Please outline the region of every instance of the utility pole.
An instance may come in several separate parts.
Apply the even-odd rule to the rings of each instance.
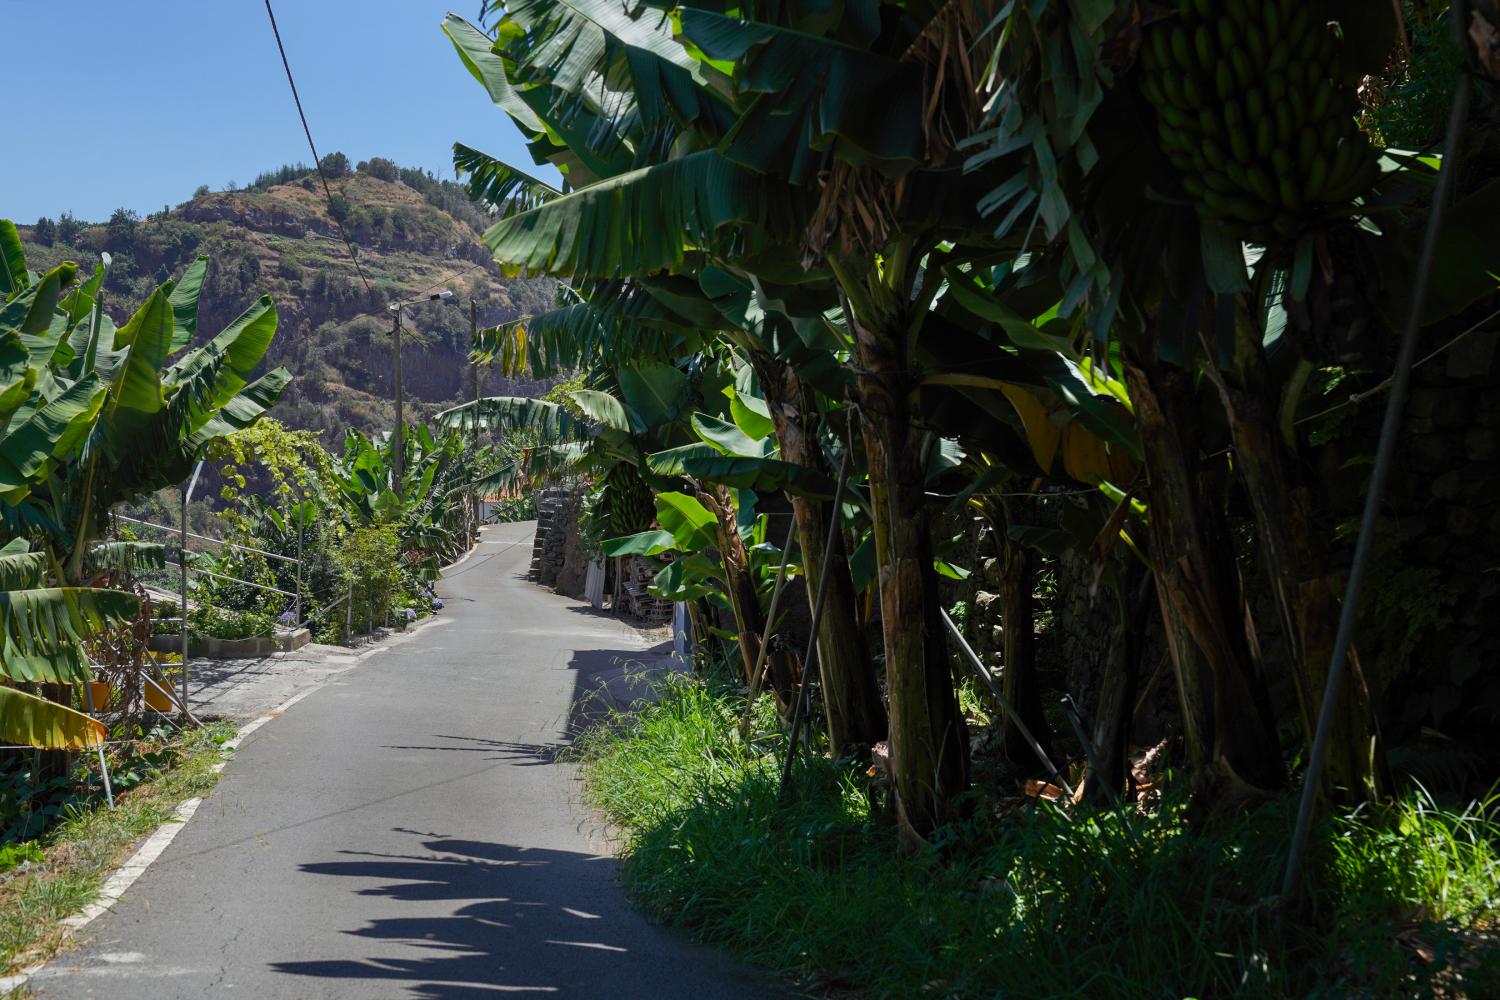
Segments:
[[[394,456],[394,490],[399,500],[403,497],[404,465],[404,428],[401,333],[402,329],[402,304],[398,303],[395,307],[395,314],[393,330],[394,389],[395,407],[395,426],[393,442]]]
[[[478,452],[479,418],[478,410],[479,390],[479,366],[477,360],[471,360],[471,393],[474,403],[471,439],[471,453],[476,457]],[[478,537],[481,509],[481,500],[476,491],[470,489],[470,498],[473,530],[470,537],[477,541]],[[478,330],[476,301],[471,296],[470,303],[471,335],[471,352],[476,342]]]
[[[189,555],[187,546],[189,507],[204,461],[200,459],[195,466],[190,480],[182,496],[179,553],[180,584],[181,588],[180,605],[181,670],[180,681],[180,709],[184,718],[189,717],[188,703],[190,635],[188,617]]]
[[[394,490],[399,499],[403,496],[404,460],[404,402],[402,382],[402,352],[401,348],[402,310],[407,305],[415,305],[423,302],[444,300],[452,297],[452,291],[445,290],[413,300],[392,303],[386,308],[394,314],[393,333],[393,353],[395,424],[393,443],[394,451],[393,471],[395,480]]]
[[[479,416],[478,412],[479,390],[479,366],[477,360],[471,360],[471,393],[475,406],[472,426],[471,449],[477,452],[478,446]],[[477,322],[477,303],[471,298],[470,302],[471,326],[471,350],[477,340],[478,327]]]

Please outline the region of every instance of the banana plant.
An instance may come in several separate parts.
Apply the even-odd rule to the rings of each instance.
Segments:
[[[41,276],[27,269],[15,225],[0,219],[0,264],[5,298],[0,315],[0,524],[10,539],[0,553],[0,596],[5,624],[0,639],[0,674],[8,684],[34,684],[55,695],[89,679],[85,640],[105,629],[136,618],[140,606],[133,594],[75,584],[163,563],[164,551],[155,544],[97,542],[104,516],[115,502],[180,479],[205,443],[252,423],[273,402],[288,378],[283,370],[253,379],[275,328],[275,314],[266,299],[215,339],[166,366],[168,356],[188,348],[196,329],[197,300],[208,262],[201,257],[178,282],[159,287],[125,327],[116,329],[99,301],[109,257],[87,281],[77,282],[77,266],[66,263]],[[56,702],[7,686],[0,688],[0,739],[59,749],[97,746],[105,736],[101,724]]]
[[[451,430],[439,435],[422,425],[411,425],[404,437],[405,457],[401,490],[396,488],[393,437],[385,434],[376,440],[353,428],[346,433],[345,450],[333,473],[340,504],[351,523],[363,525],[388,524],[395,528],[408,568],[423,581],[436,579],[444,562],[457,554],[461,546],[454,516],[463,492],[472,485],[463,477],[455,475],[463,449],[462,436]]]
[[[0,740],[52,750],[75,750],[100,746],[108,733],[100,722],[67,706],[15,687],[19,684],[44,686],[43,690],[71,689],[91,679],[85,641],[107,628],[132,621],[140,611],[137,597],[120,591],[78,587],[47,587],[48,558],[45,552],[31,552],[27,540],[17,537],[0,548],[0,679]]]
[[[101,535],[108,511],[117,503],[183,480],[208,444],[256,422],[277,399],[291,378],[284,368],[256,376],[276,331],[277,317],[270,297],[263,297],[215,337],[189,350],[197,332],[198,303],[209,259],[200,256],[177,281],[159,285],[123,327],[116,328],[99,299],[108,261],[65,296],[61,292],[77,272],[67,264],[32,283],[14,247],[5,264],[13,286],[22,286],[0,313],[0,359],[13,330],[36,367],[35,412],[18,415],[57,418],[40,410],[54,404],[72,415],[62,442],[82,444],[80,461],[63,465],[35,447],[15,450],[15,468],[0,468],[6,482],[29,476],[34,487],[12,524],[47,527],[48,547],[58,557],[67,580],[81,579],[92,544]]]

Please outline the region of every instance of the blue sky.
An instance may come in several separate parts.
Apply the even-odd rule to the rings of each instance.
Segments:
[[[24,224],[68,210],[88,221],[101,221],[121,205],[145,214],[187,200],[201,183],[218,190],[285,163],[311,161],[262,0],[89,0],[64,5],[40,0],[0,0],[0,48],[16,101],[0,116],[8,142],[0,153],[0,215]],[[474,20],[480,0],[273,0],[276,18],[320,154],[341,150],[354,162],[379,155],[452,178],[451,145],[456,139],[522,166],[531,164],[519,134],[460,63],[439,25],[448,9]]]

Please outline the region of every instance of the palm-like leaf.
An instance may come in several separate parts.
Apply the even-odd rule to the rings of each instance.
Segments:
[[[734,88],[744,111],[723,146],[726,157],[760,171],[775,172],[802,185],[827,166],[824,153],[830,150],[846,162],[869,166],[893,176],[912,170],[923,158],[922,76],[918,66],[831,38],[688,6],[675,13],[680,36],[706,64],[733,67]]]
[[[30,282],[19,231],[12,220],[0,220],[0,301],[8,300],[26,288]]]
[[[703,345],[704,330],[665,307],[657,296],[637,282],[601,281],[588,283],[579,291],[579,301],[543,313],[480,331],[473,346],[480,362],[495,364],[507,375],[529,374],[540,378],[594,367],[602,363],[623,364],[627,359],[675,357],[691,353]]]
[[[17,538],[0,548],[0,591],[22,590],[40,586],[45,577],[47,562],[45,552],[28,552],[29,545],[24,538]]]
[[[562,192],[532,175],[461,143],[455,143],[453,149],[453,165],[460,180],[466,178],[466,189],[470,198],[488,207],[503,218],[535,207],[562,196]]]
[[[436,416],[440,425],[458,430],[485,429],[500,434],[522,434],[539,443],[548,444],[585,439],[589,428],[557,403],[527,397],[502,396],[485,398],[443,411]]]
[[[169,301],[174,315],[174,330],[169,351],[174,353],[189,345],[196,331],[198,304],[206,276],[209,257],[200,255],[186,270],[169,295]]]
[[[89,677],[88,660],[81,647],[82,641],[109,627],[133,620],[140,610],[136,596],[118,591],[71,587],[0,591],[0,617],[4,617],[0,633],[0,673],[9,680],[39,683],[80,683]]]
[[[137,574],[143,571],[165,569],[167,565],[167,547],[161,543],[138,541],[112,541],[99,543],[90,548],[87,559],[87,565],[90,572],[114,570]]]
[[[68,707],[13,688],[0,686],[0,740],[8,744],[38,747],[43,749],[76,751],[102,746],[109,732],[101,722]]]
[[[91,429],[105,399],[105,390],[97,377],[90,375],[61,392],[57,397],[38,406],[22,421],[20,412],[0,441],[0,499],[11,504],[17,503],[65,457],[71,454]]]
[[[705,442],[655,453],[648,456],[647,465],[650,471],[660,476],[685,476],[705,482],[710,482],[763,493],[781,492],[821,500],[833,499],[836,484],[829,476],[816,470],[777,459],[726,454]]]
[[[789,239],[798,231],[798,190],[732,162],[710,149],[623,174],[497,223],[483,237],[498,261],[507,268],[564,276],[579,275],[612,278],[679,270],[691,251],[710,247],[724,240],[733,240],[751,251],[777,240]]]

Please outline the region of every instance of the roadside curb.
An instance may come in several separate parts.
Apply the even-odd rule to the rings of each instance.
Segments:
[[[64,944],[86,926],[109,910],[164,852],[201,805],[206,796],[196,796],[180,803],[171,817],[158,826],[123,863],[110,874],[96,897],[80,911],[60,921],[61,935],[57,954],[34,963],[9,976],[0,977],[0,995],[5,995],[27,984],[41,970],[58,958]],[[387,638],[378,646],[353,654],[351,662],[330,672],[319,681],[243,725],[232,739],[222,744],[221,753],[232,754],[249,737],[269,721],[282,715],[300,701],[326,686],[335,678],[362,665],[364,661],[412,639],[425,630],[451,623],[452,619],[431,617]],[[233,757],[227,756],[210,768],[214,774],[222,773]],[[469,558],[466,553],[454,566]]]

